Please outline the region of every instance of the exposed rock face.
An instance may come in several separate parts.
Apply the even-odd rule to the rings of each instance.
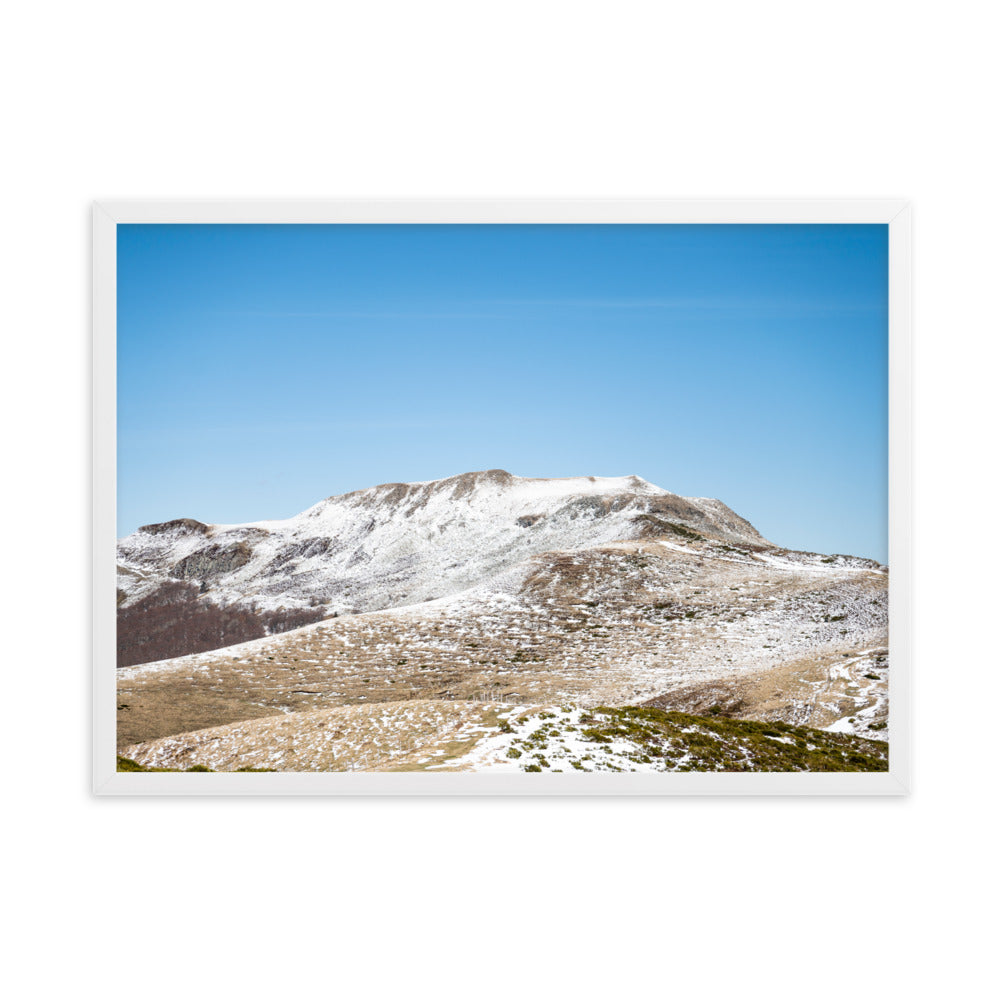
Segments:
[[[207,581],[232,572],[249,563],[253,550],[246,542],[236,542],[228,545],[213,545],[190,554],[174,565],[171,570],[171,575],[181,580],[196,579]]]
[[[291,544],[282,549],[268,565],[264,571],[270,574],[276,573],[294,559],[308,559],[314,556],[323,555],[329,550],[333,540],[329,538],[307,538],[302,541]]]
[[[182,518],[165,522],[141,526],[138,531],[146,534],[157,535],[172,533],[177,534],[207,534],[210,530],[208,525],[190,518]]]

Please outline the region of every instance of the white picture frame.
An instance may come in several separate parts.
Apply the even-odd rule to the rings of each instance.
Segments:
[[[904,200],[566,200],[232,201],[102,201],[93,205],[93,354],[94,376],[93,447],[94,504],[93,555],[93,792],[99,795],[505,795],[510,796],[563,795],[903,795],[909,791],[911,759],[911,326],[911,206]],[[704,224],[875,223],[889,226],[889,625],[891,649],[889,771],[873,773],[835,772],[608,774],[376,773],[133,773],[116,771],[115,543],[116,454],[116,226],[130,223],[305,223],[328,224],[373,223],[695,223]]]

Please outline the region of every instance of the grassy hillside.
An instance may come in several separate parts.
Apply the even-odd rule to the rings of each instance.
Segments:
[[[786,724],[682,713],[645,706],[606,707],[506,706],[444,701],[427,701],[337,708],[316,712],[291,714],[190,733],[132,747],[132,757],[119,757],[119,770],[144,771],[280,770],[285,772],[379,770],[404,771],[597,772],[782,772],[887,771],[888,744],[855,736]]]

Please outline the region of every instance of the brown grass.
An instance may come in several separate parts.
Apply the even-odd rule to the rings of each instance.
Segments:
[[[496,731],[499,719],[497,707],[473,703],[422,700],[388,705],[352,706],[266,717],[135,744],[125,748],[124,755],[146,766],[184,768],[199,764],[222,772],[244,767],[266,767],[284,771],[411,771],[435,769],[467,753],[485,733]]]

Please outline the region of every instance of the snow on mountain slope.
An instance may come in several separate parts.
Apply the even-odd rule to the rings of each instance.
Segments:
[[[459,593],[508,570],[544,551],[580,549],[681,530],[726,541],[768,545],[754,528],[718,500],[681,497],[635,476],[608,478],[529,479],[492,469],[424,483],[387,484],[327,499],[292,518],[239,525],[209,525],[187,518],[143,527],[118,543],[120,606],[127,608],[172,580],[197,584],[203,599],[224,606],[245,605],[261,610],[318,608],[324,616],[410,605]]]

